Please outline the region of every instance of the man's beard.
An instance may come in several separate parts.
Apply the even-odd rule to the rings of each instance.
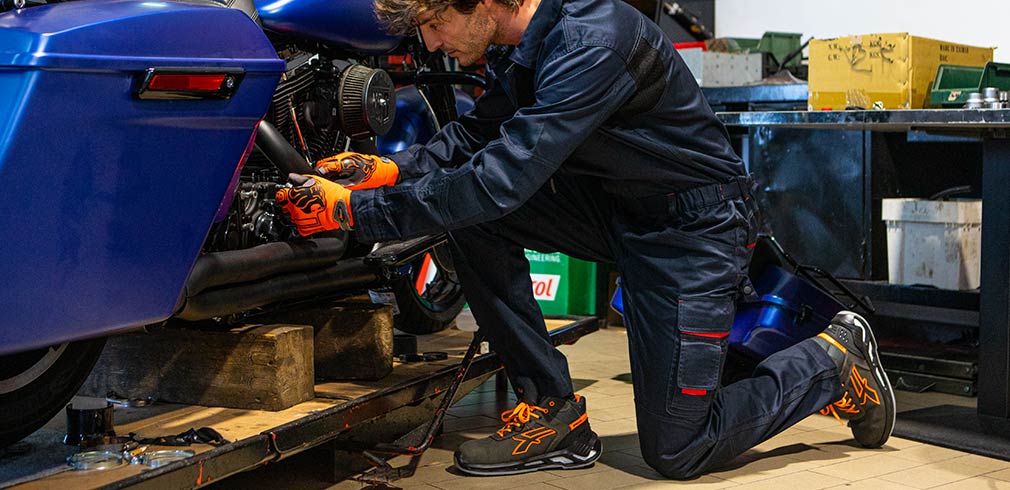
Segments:
[[[459,63],[464,66],[469,66],[478,62],[491,43],[491,41],[496,26],[493,20],[485,14],[475,14],[472,18],[467,27],[466,31],[474,34],[461,46],[457,47],[456,51],[460,56],[456,58]]]

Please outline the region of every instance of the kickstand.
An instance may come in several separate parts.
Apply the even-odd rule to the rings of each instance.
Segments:
[[[427,427],[421,426],[392,443],[380,443],[361,451],[373,468],[357,479],[367,483],[386,485],[396,480],[409,477],[413,475],[419,462],[421,454],[430,446],[442,424],[443,419],[479,349],[483,339],[481,332],[476,332],[452,381],[444,393],[444,397],[435,413],[433,418]],[[397,456],[402,455],[412,456],[410,463],[394,469],[381,455]]]

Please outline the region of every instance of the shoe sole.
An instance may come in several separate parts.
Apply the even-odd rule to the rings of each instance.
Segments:
[[[509,463],[493,465],[464,465],[458,460],[458,455],[454,455],[455,466],[463,473],[476,476],[493,476],[514,475],[553,469],[577,469],[592,466],[601,455],[602,443],[597,437],[593,448],[588,455],[578,455],[566,449],[543,454],[534,459],[515,463]]]
[[[877,343],[868,322],[862,316],[852,312],[847,312],[854,316],[857,320],[856,325],[862,333],[862,341],[867,349],[867,359],[872,369],[872,373],[877,384],[885,390],[890,403],[884,405],[887,424],[885,428],[884,434],[879,441],[871,445],[863,444],[865,447],[876,448],[883,446],[892,434],[895,423],[896,415],[896,401],[894,395],[893,389],[882,367],[877,350]]]

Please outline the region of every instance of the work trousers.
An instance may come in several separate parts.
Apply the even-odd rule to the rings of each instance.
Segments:
[[[566,357],[552,345],[534,295],[524,248],[545,252],[558,251],[577,258],[616,265],[622,277],[624,320],[627,330],[640,445],[644,460],[661,474],[674,479],[689,478],[715,468],[842,397],[835,364],[820,347],[809,339],[765,359],[751,377],[724,387],[719,384],[739,292],[747,283],[746,272],[755,238],[754,205],[744,178],[646,199],[628,199],[607,194],[595,178],[557,175],[521,207],[500,219],[451,232],[455,266],[476,321],[502,361],[519,399],[533,404],[543,396],[571,396],[573,390]]]

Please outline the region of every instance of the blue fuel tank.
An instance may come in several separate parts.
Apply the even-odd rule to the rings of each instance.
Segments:
[[[329,44],[338,48],[371,55],[385,54],[398,46],[402,38],[387,35],[374,16],[372,0],[254,0],[262,23],[267,30],[295,36],[312,38]]]

